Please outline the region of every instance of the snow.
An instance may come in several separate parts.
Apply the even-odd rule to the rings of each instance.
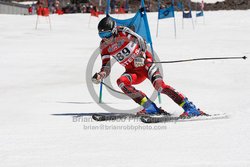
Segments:
[[[36,16],[6,15],[1,15],[0,30],[0,74],[1,78],[0,87],[0,166],[10,167],[21,166],[44,166],[49,167],[86,166],[90,167],[107,166],[145,166],[171,166],[175,167],[188,166],[196,167],[205,166],[218,166],[223,167],[250,166],[250,147],[249,140],[250,116],[249,101],[250,93],[249,60],[222,60],[169,64],[163,64],[164,80],[179,91],[183,93],[199,107],[210,114],[223,113],[230,115],[230,119],[176,123],[163,123],[152,125],[147,125],[135,120],[107,122],[94,122],[87,113],[96,112],[107,112],[96,103],[87,89],[86,72],[87,66],[93,52],[97,49],[99,42],[96,27],[98,19],[93,17],[89,20],[89,14],[72,14],[68,15],[51,15],[52,30],[49,29],[48,20],[41,18],[35,31]],[[155,38],[157,13],[149,13],[148,17],[155,50],[161,60],[172,60],[207,57],[250,56],[250,19],[250,11],[227,11],[205,12],[205,25],[202,18],[198,18],[195,29],[193,29],[191,20],[184,20],[184,29],[182,29],[181,13],[177,14],[176,20],[177,28],[177,39],[174,38],[173,19],[159,20],[159,37]],[[114,97],[104,88],[103,97],[104,104],[118,109],[134,108],[138,106],[134,102]],[[176,115],[181,114],[182,110],[166,96],[162,95],[162,107]],[[111,82],[114,88],[120,90],[116,84],[116,79],[124,70],[116,63],[111,74]],[[147,81],[137,88],[149,93],[153,92],[152,85]],[[91,76],[100,69],[100,58],[97,58]],[[94,85],[95,89],[98,95],[99,85]],[[115,17],[124,18],[132,15],[124,16],[120,15]],[[77,118],[72,116],[75,114],[81,115]]]
[[[222,2],[226,0],[204,0],[204,3],[211,3]],[[190,0],[193,2],[200,2],[201,4],[202,0]]]

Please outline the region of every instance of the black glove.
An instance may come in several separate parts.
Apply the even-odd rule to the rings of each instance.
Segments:
[[[97,73],[96,72],[92,78],[92,82],[96,84],[102,83],[101,82],[102,79],[100,74]]]

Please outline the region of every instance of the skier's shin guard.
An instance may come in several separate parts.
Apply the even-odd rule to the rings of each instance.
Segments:
[[[124,76],[121,76],[117,81],[118,86],[119,86],[124,93],[135,101],[136,103],[141,104],[142,99],[147,96],[142,92],[136,89],[131,84],[131,82],[128,77]]]
[[[157,91],[167,95],[168,96],[176,103],[179,105],[183,103],[181,102],[183,102],[185,97],[183,96],[185,95],[183,95],[175,90],[175,89],[168,85],[166,85],[162,79],[158,79],[160,80],[156,80],[153,84],[155,88]]]

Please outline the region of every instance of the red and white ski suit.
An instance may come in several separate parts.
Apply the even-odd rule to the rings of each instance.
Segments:
[[[103,79],[110,74],[111,69],[110,62],[110,58],[113,57],[123,66],[125,67],[125,72],[118,78],[117,83],[118,85],[124,93],[133,99],[136,103],[141,104],[142,100],[146,95],[141,91],[136,89],[132,85],[138,84],[142,82],[147,78],[150,80],[154,87],[157,91],[167,95],[175,102],[179,105],[183,102],[184,96],[176,91],[170,86],[165,84],[163,80],[159,70],[155,64],[151,63],[153,60],[152,54],[147,50],[147,46],[143,38],[128,28],[126,27],[117,27],[117,32],[111,42],[106,42],[103,39],[100,44],[100,50],[102,61],[102,67],[99,73]]]

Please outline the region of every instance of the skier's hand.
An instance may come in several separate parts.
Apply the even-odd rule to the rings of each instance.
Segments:
[[[140,56],[138,58],[137,56],[134,60],[134,65],[137,69],[137,67],[141,67],[145,65],[145,61],[144,57]]]
[[[100,74],[99,73],[95,73],[93,77],[92,78],[92,82],[95,84],[99,84],[102,80],[102,78]]]

